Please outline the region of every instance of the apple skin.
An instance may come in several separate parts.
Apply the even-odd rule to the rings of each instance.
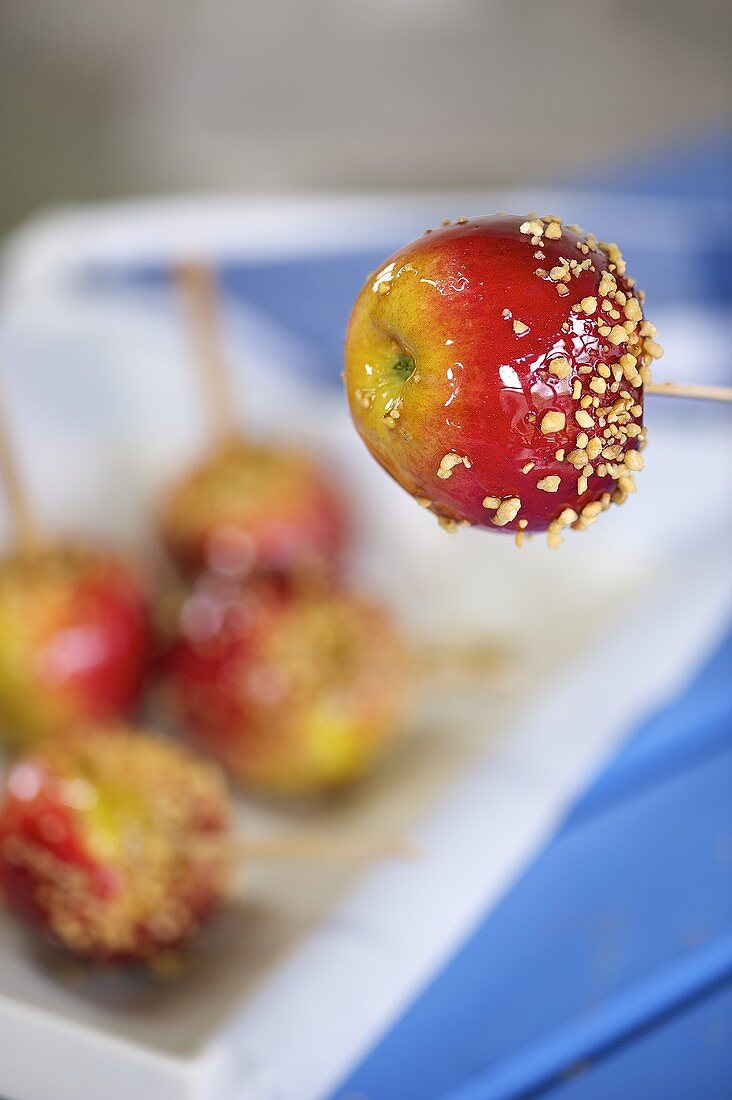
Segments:
[[[179,950],[196,935],[222,902],[230,870],[225,846],[215,855],[216,844],[230,835],[230,804],[220,769],[175,742],[125,727],[91,727],[43,744],[15,761],[7,775],[0,819],[0,889],[11,912],[52,944],[78,957],[99,962],[149,961]]]
[[[28,557],[11,556],[0,562],[0,744],[13,750],[58,733],[77,723],[128,714],[138,701],[150,653],[150,632],[147,602],[135,571],[121,559],[100,550],[79,546],[53,546]]]
[[[170,652],[163,692],[165,705],[202,748],[216,757],[237,782],[264,793],[279,796],[313,795],[346,785],[370,770],[399,735],[409,695],[411,655],[390,617],[377,604],[342,589],[280,582],[237,587],[206,576],[200,577],[180,611],[180,633]]]
[[[613,499],[620,503],[633,489],[633,473],[641,467],[643,384],[650,376],[649,365],[662,351],[652,339],[655,329],[642,320],[640,305],[618,249],[553,220],[502,215],[465,220],[428,233],[391,256],[361,290],[350,317],[345,344],[345,383],[353,421],[364,442],[382,467],[447,526],[473,525],[495,531],[548,531],[556,537],[563,526],[586,527]],[[612,460],[599,455],[578,467],[568,460],[583,430],[607,447],[619,445]],[[576,418],[583,398],[592,399],[591,426],[581,427]],[[495,503],[514,499],[521,507],[504,523]],[[598,395],[598,363],[608,375],[605,396]],[[551,361],[564,358],[566,376],[558,377],[549,369]],[[545,491],[537,482],[558,477],[557,491]],[[625,394],[626,409],[601,413]],[[580,303],[595,298],[597,309],[586,313]],[[541,427],[547,413],[561,414],[545,423],[546,433]],[[614,326],[626,327],[620,344]],[[587,465],[587,485],[577,482]],[[629,465],[622,456],[636,451]],[[615,317],[601,307],[606,300]]]
[[[161,538],[169,553],[186,574],[205,570],[236,578],[260,572],[330,573],[338,568],[346,539],[347,524],[339,494],[328,475],[309,455],[299,450],[234,439],[214,449],[197,467],[183,476],[172,488],[163,502],[160,524]]]

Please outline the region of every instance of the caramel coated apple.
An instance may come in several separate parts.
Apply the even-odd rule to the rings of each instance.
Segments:
[[[0,561],[0,743],[10,748],[22,747],[77,724],[128,713],[138,700],[149,655],[148,609],[137,575],[124,561],[104,551],[84,546],[51,546],[27,555],[17,554]]]
[[[121,727],[93,727],[44,744],[18,759],[8,772],[0,818],[0,887],[10,911],[51,942],[78,957],[98,961],[153,960],[188,943],[219,906],[228,880],[228,863],[219,843],[228,837],[230,811],[224,782],[217,768],[180,745],[160,737]]]
[[[237,781],[267,793],[288,795],[311,794],[341,786],[363,775],[386,751],[400,731],[409,690],[409,651],[388,614],[377,604],[341,589],[269,584],[237,588],[205,575],[199,579],[181,609],[179,637],[171,652],[166,681],[167,703],[198,745],[217,757]]]
[[[644,319],[642,301],[618,248],[553,217],[501,215],[460,220],[428,234],[395,253],[367,282],[354,305],[347,332],[345,381],[353,420],[367,447],[383,468],[450,530],[461,524],[514,533],[548,531],[550,544],[557,545],[566,526],[582,529],[635,490],[634,476],[643,466],[643,387],[650,379],[650,363],[661,355],[654,326]]]
[[[307,454],[297,449],[233,439],[214,449],[199,466],[182,477],[164,500],[160,525],[163,542],[176,562],[187,572],[207,570],[229,577],[242,577],[262,572],[329,573],[337,567],[345,540],[346,521],[337,490],[322,468]]]

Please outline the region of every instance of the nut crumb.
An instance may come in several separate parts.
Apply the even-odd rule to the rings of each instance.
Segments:
[[[517,497],[511,497],[501,501],[492,522],[495,526],[505,526],[515,518],[521,507],[521,500]]]
[[[556,411],[549,411],[543,415],[540,425],[541,433],[546,435],[561,431],[565,428],[566,422],[566,418],[564,412]]]
[[[571,372],[571,365],[566,357],[558,357],[551,360],[548,365],[548,369],[550,373],[561,379],[568,377]]]
[[[454,452],[448,452],[441,460],[437,473],[437,477],[445,481],[450,478],[455,467],[462,465],[467,469],[471,468],[471,463],[467,456],[462,456]]]

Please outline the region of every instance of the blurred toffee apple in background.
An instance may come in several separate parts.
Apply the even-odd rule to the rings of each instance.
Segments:
[[[200,264],[185,264],[176,269],[175,278],[186,311],[193,348],[209,416],[211,448],[196,467],[182,476],[163,500],[159,527],[162,541],[178,565],[189,574],[205,569],[227,576],[246,576],[258,572],[330,573],[337,567],[345,541],[346,525],[343,509],[335,485],[312,456],[294,447],[246,438],[236,426],[230,373],[224,360],[218,328],[218,300],[212,272]]]
[[[385,606],[342,586],[272,580],[241,585],[210,574],[201,574],[183,600],[173,626],[174,636],[162,680],[160,697],[163,708],[206,751],[218,758],[237,782],[264,793],[280,796],[316,795],[352,784],[370,771],[403,734],[416,696],[427,682],[458,690],[483,685],[495,690],[512,666],[508,655],[488,640],[462,639],[461,644],[411,645]]]
[[[38,529],[20,485],[4,428],[0,422],[0,474],[10,511],[13,545],[0,561],[0,745],[14,749],[84,721],[128,713],[138,699],[149,654],[148,608],[136,573],[124,560],[100,548],[84,545],[47,543]]]
[[[358,859],[413,854],[405,842],[369,837],[330,841],[300,836],[247,841],[233,835],[229,794],[218,767],[177,743],[149,733],[119,726],[91,727],[41,745],[17,760],[8,772],[0,815],[0,890],[11,913],[52,945],[83,960],[99,962],[158,964],[189,945],[227,898],[236,864],[253,859]]]
[[[551,545],[559,544],[564,527],[585,528],[613,503],[622,503],[635,489],[635,476],[643,467],[643,400],[652,361],[662,355],[654,326],[644,317],[643,300],[616,245],[605,243],[554,217],[501,215],[449,222],[396,252],[363,287],[353,308],[346,339],[346,386],[354,423],[375,459],[448,529],[467,524],[516,534],[547,531]]]
[[[216,756],[238,782],[268,793],[294,795],[316,793],[345,785],[368,771],[399,735],[409,697],[411,653],[390,615],[374,602],[341,588],[285,583],[231,584],[211,575],[200,576],[179,610],[179,633],[169,656],[162,694],[166,706],[201,747]]]
[[[336,568],[344,539],[343,515],[333,486],[311,457],[290,447],[253,443],[234,438],[223,441],[173,487],[163,504],[160,527],[163,542],[176,563],[190,574],[206,569],[228,576],[245,576],[255,572],[330,572]]]
[[[0,817],[0,886],[11,911],[76,955],[101,960],[149,958],[188,942],[219,904],[228,880],[228,860],[200,847],[200,841],[228,835],[230,811],[226,789],[218,770],[175,743],[120,728],[90,728],[44,744],[12,765],[7,778],[5,801]]]

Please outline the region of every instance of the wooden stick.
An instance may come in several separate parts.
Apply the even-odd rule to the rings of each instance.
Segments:
[[[17,552],[24,556],[30,556],[38,547],[40,540],[39,528],[30,506],[16,466],[15,458],[9,441],[2,400],[0,395],[0,475],[8,505],[11,519],[13,541]]]
[[[353,861],[392,858],[414,859],[419,853],[418,846],[403,838],[375,837],[369,836],[332,839],[313,836],[291,836],[255,838],[235,838],[231,840],[201,840],[201,846],[213,856],[218,855],[245,862],[249,860],[298,862],[303,861]]]
[[[447,679],[461,684],[479,682],[494,683],[515,671],[516,661],[509,652],[492,640],[478,638],[460,642],[445,641],[441,643],[416,646],[415,650],[417,675],[422,679],[432,681],[436,678],[440,680]]]
[[[687,398],[723,402],[732,402],[732,387],[718,385],[665,382],[647,384],[644,388],[646,393],[656,394],[666,396]]]
[[[215,442],[223,442],[238,433],[234,413],[234,398],[229,367],[225,360],[220,332],[220,319],[219,296],[214,275],[211,269],[203,263],[179,263],[173,270],[173,277],[185,308],[192,347],[199,372],[202,390],[207,409],[211,433]]]

